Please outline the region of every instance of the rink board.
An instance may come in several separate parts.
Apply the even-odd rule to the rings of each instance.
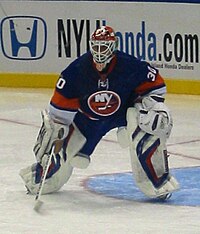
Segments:
[[[161,75],[166,79],[169,93],[200,94],[200,52],[199,20],[200,16],[199,4],[134,2],[76,1],[1,1],[0,22],[0,58],[1,62],[0,73],[0,87],[14,87],[49,88],[54,87],[58,74],[68,66],[75,59],[89,50],[89,41],[91,33],[98,27],[104,25],[110,25],[115,29],[117,37],[119,38],[118,49],[148,62],[159,70]]]
[[[59,76],[59,74],[29,74],[23,73],[19,74],[11,73],[3,73],[5,74],[0,74],[1,79],[0,80],[0,87],[27,88],[54,88],[57,80]],[[185,94],[200,95],[200,81],[198,80],[183,80],[165,79],[166,84],[168,93],[177,94]]]

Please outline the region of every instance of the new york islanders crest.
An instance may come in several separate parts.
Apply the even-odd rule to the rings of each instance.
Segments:
[[[88,105],[92,112],[98,115],[103,116],[109,116],[115,113],[119,108],[121,104],[121,100],[118,94],[112,91],[98,91],[89,96],[88,101]]]

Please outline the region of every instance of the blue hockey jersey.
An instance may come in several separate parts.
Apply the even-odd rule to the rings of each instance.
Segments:
[[[70,111],[74,112],[78,111],[80,112],[89,118],[97,120],[112,118],[126,111],[129,106],[133,104],[134,100],[139,96],[141,96],[153,91],[158,90],[164,93],[165,91],[165,86],[163,78],[159,75],[158,70],[152,67],[146,61],[141,61],[134,57],[119,51],[116,51],[115,56],[106,72],[98,72],[94,65],[91,53],[88,52],[78,58],[73,62],[62,72],[60,77],[58,80],[55,91],[50,103],[55,109]]]

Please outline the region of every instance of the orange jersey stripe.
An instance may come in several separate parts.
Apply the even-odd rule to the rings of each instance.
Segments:
[[[80,107],[80,103],[78,98],[71,98],[73,99],[67,98],[65,97],[55,90],[55,91],[51,99],[51,103],[59,108],[65,109],[69,109],[78,110]]]
[[[165,86],[165,84],[164,79],[159,75],[161,74],[157,74],[156,79],[154,82],[150,81],[147,81],[138,86],[135,91],[137,94],[141,95],[149,91],[150,90],[156,89],[156,88],[160,87]]]

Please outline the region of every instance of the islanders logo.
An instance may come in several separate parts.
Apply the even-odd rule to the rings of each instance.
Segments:
[[[114,92],[110,91],[99,91],[97,92],[92,94],[88,99],[88,105],[91,110],[96,114],[102,116],[108,116],[114,114],[119,108],[121,104],[121,100],[119,96],[119,95]]]

